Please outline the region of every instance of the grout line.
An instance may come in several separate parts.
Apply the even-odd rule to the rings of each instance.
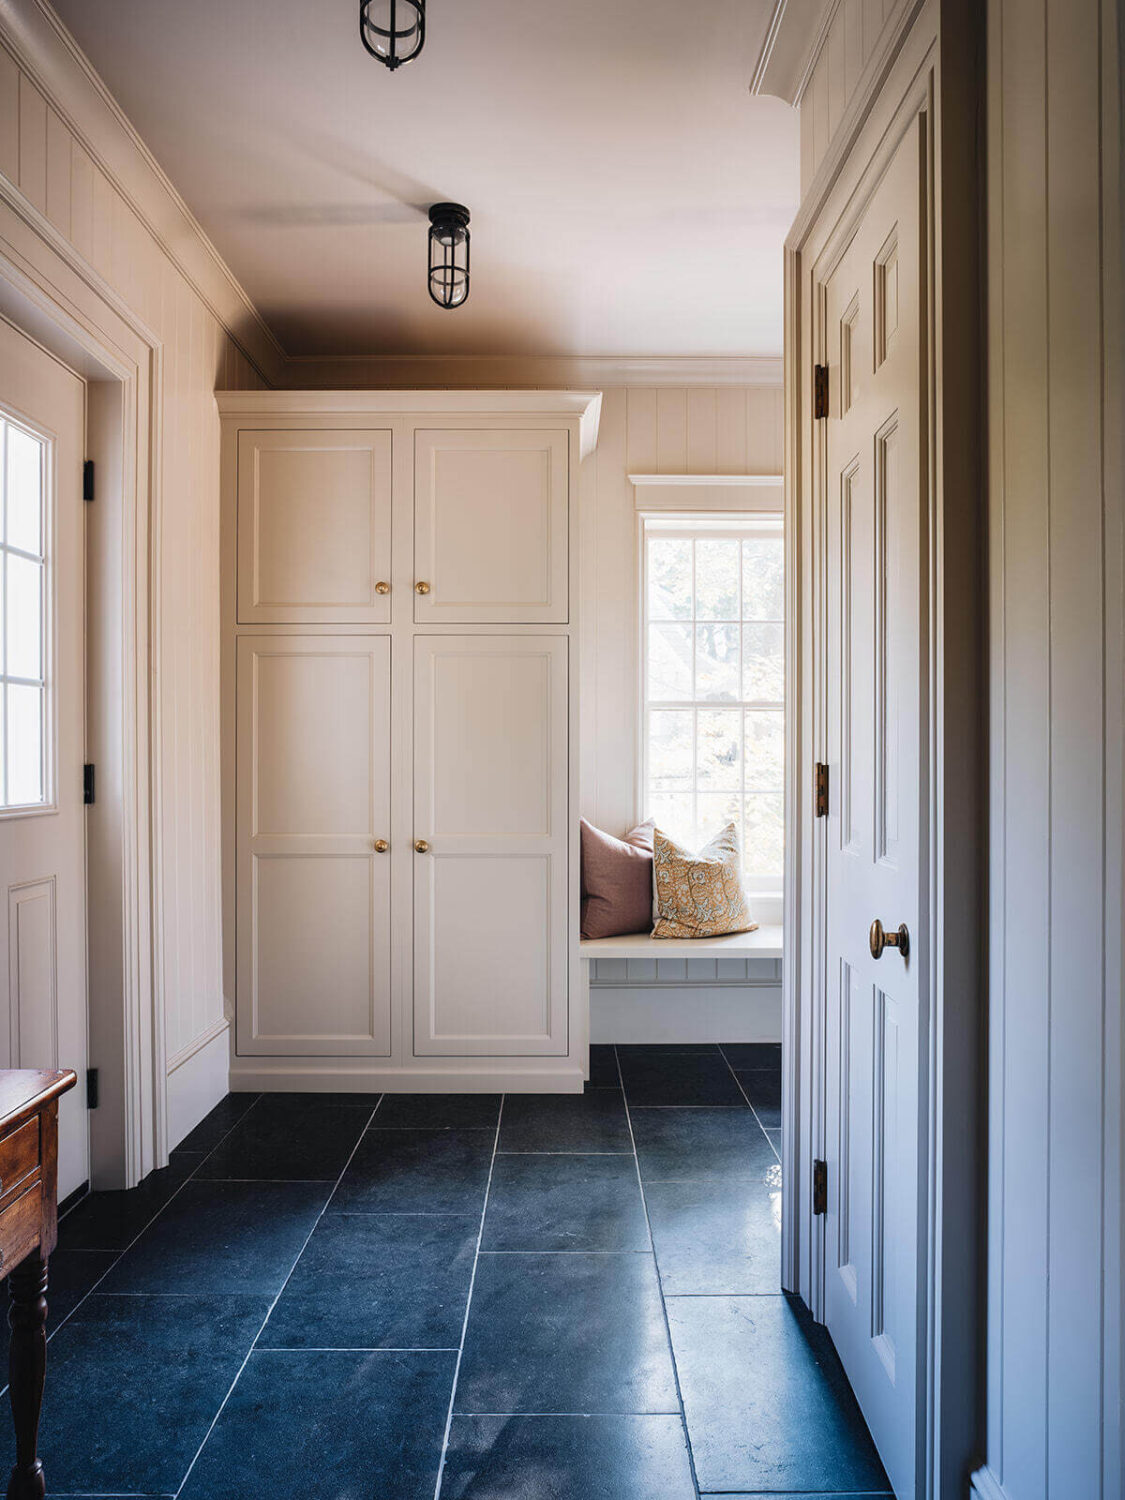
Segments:
[[[492,1180],[497,1154],[506,1095],[502,1093],[495,1131],[493,1149],[481,1212],[474,1258],[456,1362],[443,1437],[433,1500],[439,1500],[443,1477],[454,1410],[455,1400],[477,1272],[481,1253],[484,1226]]]
[[[678,1369],[673,1346],[661,1273],[652,1235],[644,1183],[641,1174],[632,1125],[629,1101],[625,1089],[619,1054],[615,1046],[614,1053],[617,1063],[627,1124],[632,1143],[636,1175],[652,1251],[654,1269],[656,1274],[667,1343],[680,1410],[679,1414],[684,1437],[692,1483],[697,1497],[700,1492],[693,1451],[687,1424]]]
[[[66,1325],[88,1298],[94,1294],[102,1283],[116,1267],[119,1262],[133,1247],[141,1237],[180,1194],[189,1182],[193,1181],[199,1169],[215,1150],[219,1148],[248,1116],[261,1097],[260,1093],[207,1153],[198,1153],[201,1158],[191,1172],[187,1174],[168,1198],[143,1225],[125,1247],[116,1252],[115,1258],[66,1315],[47,1335],[48,1342]],[[112,1249],[88,1247],[88,1253],[114,1254]],[[69,1212],[73,1212],[94,1195],[88,1194]],[[48,1278],[48,1299],[50,1292],[50,1283]],[[8,1387],[0,1388],[0,1395]],[[145,1179],[136,1186],[141,1187]]]
[[[370,1114],[367,1123],[358,1133],[355,1143],[333,1188],[313,1223],[280,1288],[273,1298],[255,1337],[184,1475],[175,1493],[175,1500],[180,1496],[211,1434],[214,1430],[240,1378],[257,1346],[260,1337],[273,1311],[284,1292],[300,1259],[324,1216],[327,1207],[358,1150],[371,1121],[385,1096],[381,1095]]]
[[[767,1143],[780,1164],[781,1156],[749,1097],[736,1071],[720,1045],[720,1052],[737,1086],[742,1093],[747,1105],[753,1114],[756,1122],[766,1138]]]

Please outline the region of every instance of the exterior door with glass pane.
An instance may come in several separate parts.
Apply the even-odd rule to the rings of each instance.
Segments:
[[[729,822],[736,824],[742,845],[746,889],[752,894],[780,893],[783,863],[784,594],[782,516],[769,514],[749,516],[646,517],[644,528],[645,613],[644,814],[675,840],[698,848]]]
[[[0,322],[0,747],[0,890],[5,904],[0,919],[0,1066],[31,1068],[73,1067],[82,1076],[87,1061],[85,834],[82,782],[85,726],[83,457],[85,408],[85,383],[4,322]],[[88,1136],[84,1089],[75,1089],[60,1100],[59,1191],[63,1197],[88,1181]]]

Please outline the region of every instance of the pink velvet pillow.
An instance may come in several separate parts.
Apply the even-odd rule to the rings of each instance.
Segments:
[[[653,823],[647,822],[631,830],[622,841],[596,828],[585,819],[581,819],[582,897],[581,935],[584,940],[651,931],[653,916]]]

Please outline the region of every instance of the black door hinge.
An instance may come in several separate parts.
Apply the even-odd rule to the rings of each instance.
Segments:
[[[91,763],[86,763],[83,768],[83,799],[84,805],[93,805],[95,801],[95,766]]]
[[[87,459],[83,465],[83,500],[91,503],[95,498],[95,465],[93,460]]]
[[[825,365],[814,365],[814,418],[818,420],[829,416],[829,367]]]
[[[813,1162],[812,1189],[812,1210],[814,1217],[827,1214],[828,1196],[828,1171],[827,1162],[816,1158]]]
[[[97,1068],[88,1068],[86,1075],[86,1101],[87,1109],[92,1110],[98,1108],[99,1098],[99,1074]]]
[[[815,816],[819,818],[829,816],[829,766],[825,763],[817,763],[815,770]]]

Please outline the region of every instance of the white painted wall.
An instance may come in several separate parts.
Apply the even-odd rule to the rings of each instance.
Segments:
[[[154,331],[161,350],[156,391],[163,441],[152,489],[162,497],[153,541],[152,582],[155,1003],[163,1007],[170,1144],[174,1145],[226,1089],[226,1024],[221,981],[218,745],[219,675],[218,535],[219,513],[219,430],[213,390],[258,386],[279,352],[239,288],[50,10],[32,0],[10,0],[0,7],[0,196],[32,231],[30,256],[47,264],[57,238],[74,249],[108,294]]]
[[[1122,588],[1122,467],[1121,10],[1116,0],[989,0],[987,48],[989,509],[991,528],[991,954],[987,1466],[974,1479],[981,1500],[1118,1500],[1125,1490],[1122,1450]]]

